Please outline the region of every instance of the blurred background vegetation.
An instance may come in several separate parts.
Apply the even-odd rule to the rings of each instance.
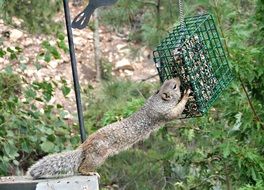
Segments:
[[[204,12],[213,13],[219,27],[223,32],[229,54],[229,60],[237,78],[217,101],[206,116],[182,121],[175,121],[166,125],[163,129],[154,134],[147,140],[136,145],[131,149],[109,159],[99,170],[101,177],[101,189],[126,189],[130,190],[175,189],[183,190],[200,189],[229,190],[233,189],[248,190],[264,190],[264,129],[263,125],[264,115],[264,0],[186,0],[184,5],[187,17]],[[40,82],[28,81],[8,68],[0,72],[0,175],[22,174],[25,169],[36,160],[46,154],[76,147],[79,143],[78,131],[77,126],[67,122],[65,118],[66,113],[62,105],[50,105],[49,101],[54,95],[54,90],[59,88],[66,97],[70,89],[62,79],[60,86],[54,82]],[[151,48],[155,47],[171,28],[179,22],[178,0],[155,0],[141,1],[119,0],[115,6],[101,9],[99,19],[104,25],[121,34],[128,34],[129,40]],[[140,107],[158,84],[138,83],[107,76],[101,83],[100,87],[95,89],[91,86],[83,87],[83,96],[86,103],[85,112],[85,122],[87,130],[91,133],[108,124],[129,116]],[[55,33],[62,30],[61,24],[53,21],[55,16],[62,8],[62,0],[0,0],[1,16],[7,24],[15,25],[10,18],[14,16],[23,20],[22,28],[32,33],[48,34]],[[15,50],[1,46],[0,51],[0,57],[7,57],[11,60],[18,59],[21,52],[19,48]],[[240,81],[239,75],[248,92],[251,100],[262,123],[256,119],[250,107]],[[58,56],[58,52],[49,46],[45,46],[53,56]],[[35,104],[39,102],[44,106],[40,111]],[[23,99],[18,98],[21,94],[25,95]]]

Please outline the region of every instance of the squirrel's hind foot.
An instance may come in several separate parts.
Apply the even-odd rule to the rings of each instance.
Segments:
[[[94,172],[83,172],[83,171],[79,174],[86,176],[97,176],[98,180],[99,179],[101,178],[99,174],[100,173]]]

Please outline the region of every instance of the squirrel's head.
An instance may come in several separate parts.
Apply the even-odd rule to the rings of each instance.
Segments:
[[[179,78],[172,78],[174,79],[167,80],[163,83],[159,90],[149,99],[147,109],[148,107],[149,113],[149,114],[154,115],[152,114],[161,116],[166,114],[168,113],[174,108],[181,98],[181,94],[180,87],[181,83]]]
[[[170,102],[177,103],[179,100],[181,96],[180,87],[181,83],[179,78],[172,78],[174,79],[166,80],[157,92],[157,94],[162,101],[166,102]]]

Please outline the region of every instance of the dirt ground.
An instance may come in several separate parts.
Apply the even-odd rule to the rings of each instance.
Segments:
[[[18,46],[23,50],[19,57],[19,61],[11,61],[6,58],[0,58],[0,71],[11,65],[14,72],[19,74],[30,81],[39,80],[37,81],[45,80],[49,81],[54,80],[59,82],[62,78],[66,80],[69,85],[73,88],[72,81],[72,74],[69,53],[65,53],[61,51],[61,59],[52,59],[48,64],[43,60],[37,60],[37,56],[43,51],[41,44],[45,40],[49,41],[52,45],[56,44],[56,36],[38,35],[33,35],[18,28],[20,27],[22,21],[16,18],[12,19],[16,23],[17,27],[7,25],[0,19],[0,36],[2,40],[2,45],[0,44],[3,48],[7,47],[14,48]],[[122,37],[108,28],[100,24],[100,44],[102,57],[112,65],[112,74],[118,77],[127,78],[136,81],[140,81],[148,78],[158,73],[157,72],[152,57],[152,50],[134,43],[128,42],[127,37]],[[93,32],[88,28],[82,30],[74,29],[73,32],[80,83],[81,87],[85,87],[89,84],[96,85],[95,77],[96,71],[95,72],[93,39]],[[74,91],[72,89],[68,99],[64,98],[62,93],[58,90],[50,103],[52,104],[57,103],[64,105],[67,110],[71,113],[76,111]],[[70,5],[71,14],[72,18],[80,12],[81,12],[84,7],[75,7]],[[58,21],[64,23],[64,16],[62,12],[58,16]],[[149,80],[156,81],[159,77],[155,77]],[[36,68],[36,61],[42,67]],[[132,51],[130,47],[137,50],[136,53]],[[66,38],[66,29],[64,32]],[[67,38],[64,39],[67,43]]]

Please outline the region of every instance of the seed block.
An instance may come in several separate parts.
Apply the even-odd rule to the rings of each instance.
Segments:
[[[228,61],[213,19],[211,15],[206,14],[194,17],[189,17],[184,19],[184,27],[176,26],[160,44],[153,53],[154,61],[162,83],[166,80],[176,77],[180,77],[182,84],[182,90],[190,88],[193,92],[193,98],[189,100],[183,113],[184,118],[200,116],[207,112],[213,103],[224,89],[226,88],[233,78],[232,73],[228,64]]]

